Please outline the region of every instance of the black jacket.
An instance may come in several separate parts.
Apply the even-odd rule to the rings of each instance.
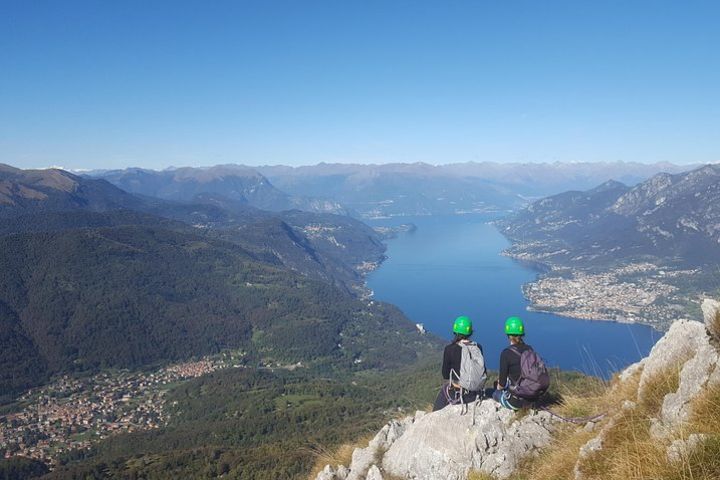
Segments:
[[[500,357],[499,378],[499,383],[501,387],[505,387],[509,377],[511,383],[515,384],[518,380],[521,374],[520,355],[512,351],[510,347],[503,349]],[[533,348],[528,345],[521,343],[514,346],[520,353]]]
[[[449,380],[451,370],[452,370],[459,375],[462,355],[462,347],[455,342],[453,342],[445,347],[443,356],[442,373],[443,380]],[[479,348],[482,354],[482,346],[478,344]],[[454,380],[457,380],[456,376]]]

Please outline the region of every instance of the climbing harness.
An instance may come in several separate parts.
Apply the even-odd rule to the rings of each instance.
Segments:
[[[459,382],[459,376],[455,370],[451,369],[450,374],[450,378],[447,384],[442,388],[445,398],[450,405],[454,405],[461,404],[461,410],[460,415],[464,415],[469,412],[469,407],[466,402],[465,404],[463,390],[468,391],[461,387],[455,388],[453,380],[453,375]],[[484,397],[484,389],[476,393],[475,399],[470,403],[473,403],[472,424],[474,427],[475,423],[475,416],[477,405]],[[453,388],[453,394],[449,391]]]

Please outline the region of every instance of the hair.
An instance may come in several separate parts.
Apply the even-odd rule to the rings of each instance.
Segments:
[[[471,334],[470,335],[466,335],[457,333],[456,332],[453,341],[453,343],[456,343],[462,340],[468,339],[469,338]]]
[[[508,335],[508,337],[513,344],[520,344],[524,343],[524,336],[522,335]]]

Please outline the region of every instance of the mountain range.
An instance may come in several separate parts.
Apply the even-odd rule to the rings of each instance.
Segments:
[[[503,233],[515,242],[510,252],[527,252],[550,263],[584,266],[593,264],[602,265],[652,258],[659,262],[688,266],[694,266],[720,263],[720,165],[707,165],[685,173],[675,174],[661,173],[632,187],[612,180],[587,191],[571,191],[548,197],[533,203],[523,210],[499,222]]]
[[[251,168],[238,165],[219,165],[206,168],[192,168],[188,167],[158,171],[136,168],[120,170],[90,172],[90,175],[104,179],[124,190],[134,194],[174,201],[191,202],[201,195],[218,195],[231,201],[265,210],[274,211],[297,209],[314,212],[346,214],[346,210],[335,201],[290,195],[276,188],[259,172]]]
[[[327,195],[366,217],[397,215],[439,214],[513,210],[525,204],[527,200],[568,190],[586,189],[612,178],[632,184],[642,181],[659,172],[678,172],[693,168],[665,163],[649,164],[617,162],[613,163],[517,163],[470,162],[444,165],[431,165],[423,163],[371,165],[345,164],[320,164],[312,166],[291,167],[281,166],[255,167],[279,188],[294,195]]]
[[[121,170],[88,172],[90,176],[104,179],[131,193],[182,202],[195,201],[204,196],[216,195],[239,204],[275,211],[290,209],[347,214],[365,218],[395,216],[510,211],[523,205],[530,199],[572,189],[587,189],[612,177],[631,185],[660,172],[678,173],[693,167],[665,163],[649,164],[616,162],[608,163],[501,164],[491,162],[436,165],[422,163],[371,165],[347,164],[321,164],[300,167],[223,165],[199,168],[172,168],[161,171],[133,168]]]

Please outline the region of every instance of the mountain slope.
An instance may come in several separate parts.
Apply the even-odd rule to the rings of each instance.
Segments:
[[[516,242],[510,252],[542,255],[547,262],[576,262],[582,256],[582,263],[628,261],[651,257],[667,262],[688,266],[717,263],[720,250],[720,166],[709,165],[686,173],[674,175],[660,174],[632,188],[616,183],[609,183],[587,192],[568,192],[535,202],[526,209],[499,223],[504,234]]]
[[[367,315],[374,311],[393,325],[392,329],[412,333],[412,325],[356,300],[333,287],[287,270],[275,256],[256,256],[234,243],[215,240],[209,236],[148,226],[128,225],[121,226],[0,236],[0,320],[3,326],[3,350],[0,382],[3,392],[25,388],[55,372],[73,370],[94,370],[101,367],[134,367],[210,353],[229,348],[243,348],[260,356],[290,362],[330,358],[339,365],[354,360],[364,339],[351,337],[343,342],[343,349],[338,348],[341,333],[357,328],[362,330],[375,321]],[[372,357],[371,350],[363,354],[368,365],[397,361]]]
[[[103,180],[84,178],[59,169],[37,170],[21,170],[0,163],[0,219],[24,214],[51,211],[85,210],[98,211],[139,208],[143,203],[133,196]]]

